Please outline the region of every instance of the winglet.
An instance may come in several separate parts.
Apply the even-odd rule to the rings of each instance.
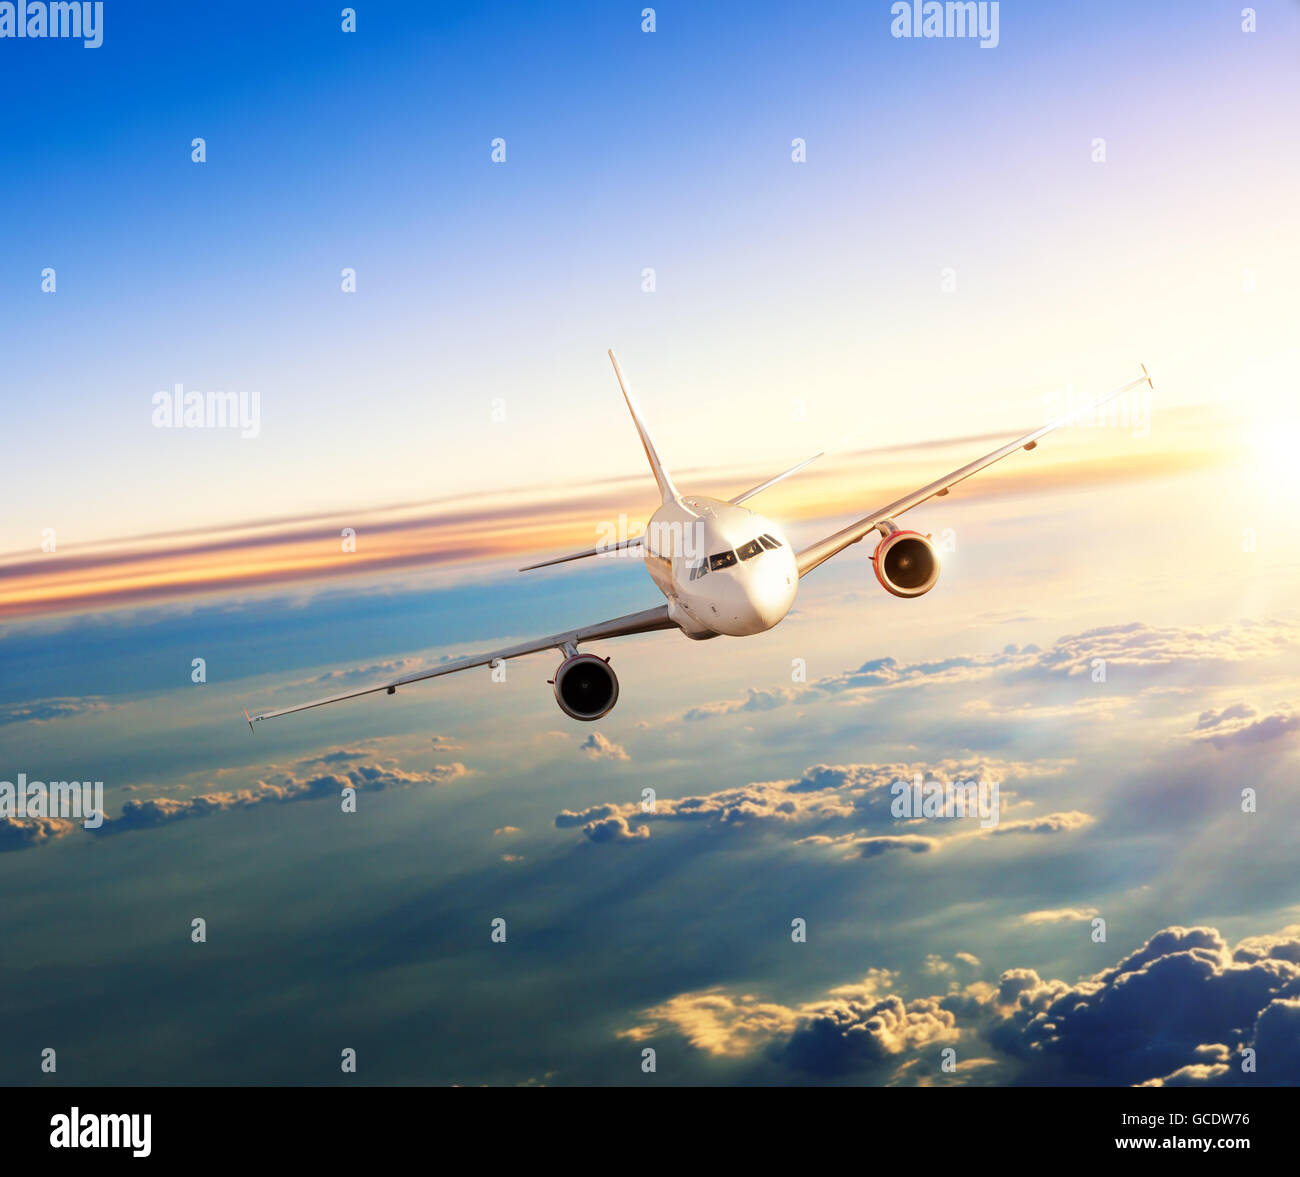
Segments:
[[[248,723],[250,728],[250,733],[254,732],[253,722],[246,708],[244,708],[243,712]]]
[[[1154,386],[1144,364],[1140,364],[1141,367],[1149,387],[1153,390]]]

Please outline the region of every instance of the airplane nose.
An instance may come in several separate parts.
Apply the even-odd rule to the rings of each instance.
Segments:
[[[797,573],[792,560],[772,559],[762,570],[762,574],[755,578],[750,596],[753,608],[765,628],[772,628],[786,616],[793,603],[797,587]]]

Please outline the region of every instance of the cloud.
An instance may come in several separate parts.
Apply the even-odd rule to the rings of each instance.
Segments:
[[[427,664],[424,660],[413,658],[399,658],[370,664],[362,667],[342,670],[333,670],[323,673],[310,681],[320,684],[331,685],[352,685],[375,681],[382,681],[425,668]],[[302,684],[290,684],[296,686]]]
[[[633,827],[622,816],[614,816],[586,823],[583,828],[584,835],[594,843],[633,843],[649,837],[649,829],[644,826]]]
[[[1105,663],[1107,689],[1113,695],[1122,694],[1124,686],[1149,690],[1156,679],[1171,673],[1204,675],[1226,667],[1257,662],[1287,652],[1300,644],[1300,626],[1285,621],[1242,621],[1220,626],[1151,626],[1141,621],[1095,628],[1059,638],[1049,647],[1009,644],[994,653],[963,655],[909,663],[888,656],[870,660],[855,669],[820,678],[799,689],[748,690],[746,697],[697,706],[686,713],[685,719],[703,719],[749,711],[770,710],[790,702],[807,703],[847,693],[860,695],[892,690],[963,684],[997,678],[1006,684],[1044,682],[1062,683],[1091,677],[1099,661]],[[1061,703],[1042,713],[1047,716],[1070,713]],[[1106,703],[1091,700],[1087,706],[1103,708]]]
[[[1198,731],[1217,728],[1228,720],[1249,719],[1254,717],[1256,713],[1254,707],[1248,704],[1238,703],[1217,711],[1212,710],[1202,711],[1194,728]]]
[[[1021,922],[1027,925],[1036,925],[1067,922],[1085,922],[1094,918],[1099,914],[1096,908],[1089,907],[1085,908],[1071,908],[1049,909],[1034,911],[1023,914],[1020,918]]]
[[[623,747],[610,741],[602,734],[598,732],[593,732],[579,746],[579,750],[585,753],[590,759],[597,760],[603,759],[607,760],[626,761],[630,759],[629,755]]]
[[[900,836],[880,836],[857,839],[852,844],[858,851],[858,856],[865,858],[873,858],[894,850],[901,850],[916,854],[930,852],[938,848],[939,840],[933,838],[910,835]]]
[[[723,701],[702,705],[688,709],[683,715],[686,720],[693,721],[711,718],[720,715],[769,711],[782,706],[798,697],[798,692],[792,688],[770,689],[763,690],[750,688],[743,699]]]
[[[447,784],[472,772],[458,761],[411,773],[402,769],[392,760],[381,760],[371,763],[355,763],[361,753],[345,749],[297,762],[294,770],[240,789],[220,789],[189,797],[160,797],[127,801],[117,818],[105,818],[103,825],[86,831],[97,836],[154,828],[237,809],[252,809],[261,806],[342,796],[343,788],[355,788],[357,792],[381,792],[385,789]],[[308,771],[333,763],[347,766],[335,771]]]
[[[56,558],[24,552],[0,557],[0,617],[88,611],[110,605],[126,606],[280,586],[333,582],[390,571],[455,568],[549,551],[567,551],[593,542],[591,519],[614,518],[626,508],[630,477],[568,484],[560,491],[518,494],[494,493],[391,504],[339,514],[311,513],[120,538],[70,547]],[[787,518],[820,519],[856,511],[873,484],[884,494],[932,475],[927,455],[953,447],[953,438],[894,451],[901,457],[882,468],[879,452],[857,451],[852,466],[824,476],[810,475],[787,501]],[[1088,485],[1098,474],[1076,463],[1056,464],[1049,458],[982,477],[982,494],[1036,493],[1045,486]],[[1126,477],[1158,477],[1199,460],[1182,450],[1126,458]],[[723,495],[768,475],[768,471],[733,469],[701,472],[696,493]],[[339,559],[338,539],[342,526],[356,527],[367,540],[345,559]]]
[[[1010,777],[1023,779],[1060,774],[1071,761],[1023,762],[986,758],[945,759],[929,766],[902,763],[810,766],[798,779],[758,782],[680,798],[657,798],[653,810],[646,811],[640,802],[603,803],[578,811],[564,810],[554,818],[557,828],[583,827],[588,838],[599,832],[601,841],[624,841],[648,837],[650,823],[696,822],[718,830],[751,827],[788,830],[796,834],[796,841],[812,845],[843,845],[850,857],[874,857],[894,849],[923,854],[938,847],[938,838],[909,833],[895,834],[884,832],[914,823],[893,816],[894,784],[911,781],[919,774],[926,780],[944,783],[977,781],[998,782],[1003,803],[1015,794],[1001,787],[1001,780]],[[974,811],[968,817],[936,818],[931,828],[947,827],[955,832],[980,818]],[[1056,814],[1037,819],[1040,824],[1092,821],[1086,814]],[[618,816],[624,824],[618,831],[594,824]],[[637,832],[621,837],[623,826]]]
[[[1193,730],[1193,738],[1208,741],[1217,748],[1242,747],[1267,742],[1300,730],[1300,714],[1291,703],[1281,703],[1273,713],[1262,717],[1252,704],[1237,703],[1218,711],[1208,710],[1200,713]]]
[[[641,1042],[653,1037],[664,1025],[683,1037],[695,1048],[719,1057],[738,1057],[771,1040],[777,1035],[792,1030],[798,1019],[797,1012],[777,1003],[760,1002],[750,995],[734,995],[719,988],[699,992],[683,994],[646,1011],[644,1015],[649,1021],[620,1032],[619,1036]]]
[[[873,1000],[866,996],[826,1002],[819,1012],[804,1016],[786,1040],[770,1048],[769,1056],[797,1071],[817,1077],[837,1077],[857,1072],[878,1064],[891,1062],[903,1053],[939,1043],[957,1041],[956,1015],[942,1007],[937,998],[923,998],[907,1002],[893,994]]]
[[[1070,811],[1049,814],[1039,817],[1005,822],[986,831],[992,835],[1047,834],[1071,832],[1081,829],[1093,823],[1095,819],[1090,815],[1081,811]]]
[[[934,1047],[961,1042],[964,1057],[980,1057],[984,1081],[1068,1085],[1293,1085],[1300,1082],[1300,925],[1241,941],[1233,951],[1214,927],[1165,927],[1113,966],[1073,983],[1043,979],[1033,968],[1005,968],[996,986],[979,981],[948,993],[907,997],[897,973],[875,969],[859,982],[830,989],[820,1000],[790,1005],[724,986],[680,994],[647,1010],[619,1036],[640,1041],[674,1033],[710,1055],[760,1066],[764,1061],[816,1079],[858,1076],[882,1081],[926,1083]],[[931,953],[918,971],[925,978],[950,973],[948,963]],[[1258,1071],[1241,1070],[1242,1049],[1254,1049]],[[970,953],[960,953],[954,959],[980,964]]]
[[[48,843],[63,837],[70,833],[78,823],[63,818],[29,817],[0,817],[0,853],[20,850]]]
[[[99,696],[49,698],[28,702],[0,704],[0,726],[23,722],[46,723],[54,720],[110,710],[114,706],[106,702]]]
[[[1300,927],[1287,928],[1280,936],[1247,939],[1233,952],[1215,928],[1174,926],[1160,931],[1114,967],[1073,984],[1041,980],[1033,970],[1008,970],[993,1004],[998,1014],[986,1031],[989,1042],[1020,1061],[1025,1075],[1043,1081],[1085,1081],[1121,1084],[1211,1082],[1297,1083],[1300,1079],[1300,1041],[1291,1006],[1300,996]],[[1226,1064],[1248,1045],[1256,1048],[1259,1070],[1254,1076]]]
[[[682,994],[643,1012],[644,1021],[621,1032],[619,1036],[642,1042],[667,1031],[679,1035],[696,1048],[716,1057],[738,1059],[762,1050],[775,1061],[800,1072],[825,1077],[845,1075],[877,1063],[893,1061],[905,1051],[956,1038],[956,1017],[929,997],[910,1002],[880,991],[892,982],[892,973],[875,969],[857,983],[833,988],[823,1000],[793,1007],[718,987]]]

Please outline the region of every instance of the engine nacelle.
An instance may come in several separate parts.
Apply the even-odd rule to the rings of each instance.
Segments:
[[[592,654],[577,654],[566,659],[558,669],[553,680],[555,697],[560,708],[573,719],[590,722],[603,717],[614,707],[619,695],[618,679],[607,660]]]
[[[872,556],[873,567],[878,580],[887,591],[898,597],[913,598],[924,594],[934,587],[939,575],[939,561],[937,552],[928,537],[913,531],[895,530],[880,541]]]

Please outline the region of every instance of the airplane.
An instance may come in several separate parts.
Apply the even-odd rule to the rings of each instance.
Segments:
[[[680,492],[661,461],[613,350],[608,354],[662,499],[643,534],[526,566],[522,572],[640,547],[647,572],[667,602],[656,607],[478,655],[459,658],[431,668],[366,687],[252,716],[243,711],[251,731],[254,723],[369,694],[393,693],[414,683],[549,650],[559,651],[563,658],[551,682],[559,709],[574,720],[592,722],[608,714],[617,702],[620,684],[608,658],[579,650],[579,646],[624,636],[675,629],[693,640],[750,636],[770,630],[789,614],[802,579],[827,560],[876,532],[879,537],[871,558],[876,579],[889,594],[910,600],[931,591],[939,579],[939,556],[929,536],[897,526],[896,517],[930,499],[947,495],[955,485],[1020,449],[1032,451],[1043,436],[1145,383],[1154,388],[1143,364],[1142,376],[1083,407],[1008,443],[796,552],[777,524],[741,504],[805,468],[820,454],[726,500]]]

